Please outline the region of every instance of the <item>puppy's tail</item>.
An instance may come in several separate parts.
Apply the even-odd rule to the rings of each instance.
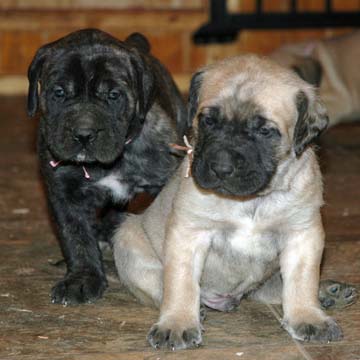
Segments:
[[[144,53],[149,53],[151,49],[150,43],[149,42],[145,36],[139,33],[136,32],[131,34],[126,38],[125,43],[127,44],[131,47],[135,47],[136,48]]]

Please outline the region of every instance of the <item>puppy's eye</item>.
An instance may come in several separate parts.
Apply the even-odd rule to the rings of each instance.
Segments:
[[[208,115],[201,115],[201,120],[204,125],[209,126],[209,127],[214,125],[216,121],[215,118]]]
[[[114,89],[112,90],[108,93],[108,99],[111,100],[117,100],[120,96],[120,91]]]
[[[259,134],[260,134],[264,136],[266,136],[270,135],[271,131],[272,130],[266,127],[262,127],[258,130]]]
[[[63,98],[65,96],[65,92],[63,88],[60,86],[56,86],[54,89],[54,93],[55,97],[59,98]]]

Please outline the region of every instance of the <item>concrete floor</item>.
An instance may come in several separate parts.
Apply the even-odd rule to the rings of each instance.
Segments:
[[[0,355],[0,359],[87,359],[91,360],[134,359],[205,359],[209,360],[238,359],[275,359],[280,360],[311,359],[360,360],[360,303],[332,313],[343,329],[344,340],[336,343],[324,344],[303,344],[291,339],[281,327],[278,320],[281,309],[244,301],[235,313],[223,313],[209,311],[205,324],[204,345],[199,349],[172,353],[152,350],[146,342],[146,333],[157,318],[157,311],[140,305],[121,288],[114,276],[103,299],[94,304],[71,307],[50,304],[49,292],[54,282],[62,277],[65,268],[51,265],[62,257],[50,224],[42,187],[38,172],[35,144],[36,120],[26,119],[24,98],[0,98],[0,151]],[[324,135],[319,156],[324,175],[326,204],[323,210],[327,241],[321,278],[331,278],[360,286],[360,123],[352,125],[342,125],[330,130]]]

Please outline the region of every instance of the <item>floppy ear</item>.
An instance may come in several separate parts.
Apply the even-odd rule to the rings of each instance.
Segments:
[[[27,108],[29,117],[33,117],[36,113],[38,108],[38,84],[41,74],[42,67],[46,59],[48,51],[48,45],[45,45],[38,50],[33,59],[28,69],[28,77],[29,83]]]
[[[135,88],[137,96],[135,117],[132,121],[128,130],[128,138],[132,138],[137,135],[140,131],[145,120],[147,114],[154,102],[156,94],[157,89],[155,85],[155,80],[154,75],[149,66],[143,58],[136,52],[130,59],[133,69]]]
[[[199,98],[199,92],[203,79],[204,71],[198,71],[193,75],[191,80],[189,93],[188,102],[188,120],[187,124],[188,128],[191,128],[193,120],[197,111]]]
[[[137,116],[141,123],[143,123],[148,112],[153,104],[156,94],[155,81],[153,72],[150,70],[149,66],[144,59],[139,56],[135,56],[137,57],[131,59],[132,64],[134,69],[135,83],[136,88],[137,92]]]
[[[149,53],[151,48],[150,44],[148,40],[145,36],[140,33],[135,32],[131,34],[125,39],[125,43],[131,47],[135,47],[136,48],[144,53]]]
[[[311,102],[306,94],[301,90],[296,97],[296,102],[298,114],[298,118],[295,127],[293,140],[294,148],[296,156],[300,156],[309,144],[310,144],[327,128],[328,122],[328,118],[326,110],[323,104],[316,98]]]
[[[303,57],[299,62],[299,63],[293,66],[292,67],[293,70],[304,80],[313,85],[318,87],[320,84],[322,77],[322,67],[319,61],[315,59],[308,57]]]

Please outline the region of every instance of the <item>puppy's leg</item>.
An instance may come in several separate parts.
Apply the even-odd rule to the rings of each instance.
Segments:
[[[283,281],[283,303],[284,317],[283,324],[286,330],[296,339],[304,341],[332,341],[342,339],[342,331],[335,321],[321,310],[318,298],[318,292],[320,265],[323,249],[323,243],[324,235],[320,219],[317,219],[317,223],[303,231],[294,233],[288,241],[286,246],[281,255],[280,262]]]
[[[149,305],[154,305],[159,308],[162,296],[162,265],[151,245],[149,240],[143,229],[141,222],[141,216],[136,216],[132,215],[126,220],[114,234],[113,241],[114,256],[116,265],[121,282],[128,288],[130,292],[144,304]]]
[[[355,303],[357,299],[357,289],[351,285],[332,280],[321,280],[319,286],[319,292],[318,297],[322,309],[328,310],[333,309],[341,309]],[[282,304],[282,296],[283,284],[280,273],[281,272],[277,272],[260,287],[246,296],[250,299],[264,303],[271,304]]]
[[[97,221],[96,216],[96,210],[97,206],[102,200],[100,194],[83,194],[81,179],[75,178],[68,178],[64,176],[63,178],[57,178],[55,182],[50,185],[48,190],[49,194],[49,200],[53,215],[57,226],[61,249],[67,265],[67,272],[64,279],[55,284],[52,290],[51,297],[53,303],[70,304],[75,304],[94,301],[95,299],[100,298],[107,286],[107,283],[103,266],[101,252],[95,234],[94,225]]]
[[[177,221],[170,224],[166,239],[165,250],[163,299],[160,310],[160,317],[158,322],[152,326],[148,335],[148,341],[155,348],[168,348],[172,350],[188,348],[198,346],[202,343],[200,317],[200,288],[199,283],[203,268],[204,262],[210,243],[210,236],[204,232],[191,229],[191,225],[184,222]]]

